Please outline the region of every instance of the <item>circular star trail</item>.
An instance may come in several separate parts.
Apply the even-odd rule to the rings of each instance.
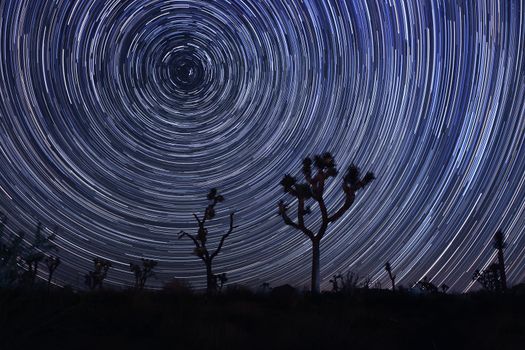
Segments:
[[[80,285],[94,255],[113,261],[107,283],[126,286],[133,282],[127,264],[142,257],[160,261],[154,287],[174,277],[189,279],[196,287],[203,287],[205,272],[189,241],[176,240],[181,229],[194,233],[192,213],[204,210],[208,188],[218,187],[227,200],[218,205],[217,219],[209,225],[212,243],[227,229],[227,214],[235,210],[237,227],[216,260],[215,272],[227,272],[230,281],[255,286],[261,283],[307,285],[310,271],[310,241],[283,223],[277,212],[277,202],[284,197],[278,181],[287,172],[298,176],[302,157],[331,150],[341,171],[352,162],[377,174],[377,180],[359,195],[352,209],[330,228],[321,245],[321,273],[325,289],[332,273],[351,271],[387,285],[383,264],[389,260],[400,283],[409,284],[427,275],[437,286],[444,282],[458,292],[472,288],[472,271],[489,265],[496,255],[490,243],[497,228],[506,232],[509,282],[518,284],[525,276],[525,61],[525,3],[521,1],[252,1],[93,1],[9,0],[0,2],[0,209],[10,217],[9,231],[33,231],[38,219],[50,228],[59,225],[57,241],[62,259],[59,283]],[[327,187],[326,200],[331,211],[343,200],[339,177]],[[312,226],[320,222],[316,209],[309,219]]]

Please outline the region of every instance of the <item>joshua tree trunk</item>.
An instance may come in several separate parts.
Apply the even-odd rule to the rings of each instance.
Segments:
[[[395,293],[396,288],[395,283],[395,279],[390,273],[390,277],[389,275],[391,281],[392,287],[392,291],[394,291]]]
[[[497,251],[498,261],[498,265],[500,281],[500,286],[503,291],[507,290],[507,285],[505,268],[504,253],[503,251],[505,247],[504,237],[504,233],[498,230],[494,236],[494,246]]]
[[[212,269],[212,265],[211,261],[206,261],[205,264],[206,264],[207,282],[207,286],[206,291],[207,289],[207,294],[211,294],[215,293],[216,289],[216,282],[215,282],[213,273]]]
[[[313,294],[320,294],[320,241],[314,238],[312,241],[312,267],[311,286],[311,290]]]
[[[394,291],[394,293],[396,288],[395,285],[395,280],[396,276],[392,274],[392,270],[390,262],[386,262],[385,265],[385,270],[388,274],[389,277],[391,281],[392,287],[392,291]]]
[[[502,290],[506,290],[507,289],[507,285],[505,267],[503,249],[503,247],[502,247],[498,249],[498,263],[500,272],[501,286]]]

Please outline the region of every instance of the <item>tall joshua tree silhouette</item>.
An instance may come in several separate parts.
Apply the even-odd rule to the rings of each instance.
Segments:
[[[353,204],[356,196],[357,191],[365,187],[375,179],[374,173],[369,172],[362,178],[360,168],[353,164],[348,167],[342,182],[342,189],[345,195],[345,200],[341,207],[331,215],[328,212],[324,199],[325,182],[330,178],[337,176],[338,172],[333,156],[328,151],[320,155],[313,156],[313,160],[308,157],[303,160],[302,172],[304,176],[305,182],[301,183],[293,176],[286,174],[280,183],[283,187],[284,191],[295,198],[298,204],[297,215],[297,221],[292,220],[288,214],[288,206],[282,199],[278,204],[279,214],[283,219],[284,223],[304,233],[312,243],[312,266],[311,289],[312,293],[320,293],[320,243],[327,230],[328,226],[342,217]],[[321,225],[316,233],[306,226],[304,217],[312,212],[306,202],[312,199],[318,204],[321,215]],[[312,162],[315,167],[315,175],[312,167]]]
[[[44,261],[48,270],[48,277],[47,282],[48,288],[50,288],[54,272],[57,269],[61,262],[60,258],[56,256],[49,256],[44,259]]]
[[[19,259],[23,252],[22,242],[23,244],[23,236],[18,235],[15,239],[10,242],[4,237],[4,232],[6,228],[7,218],[3,213],[0,213],[0,287],[12,286],[19,280]]]
[[[42,224],[38,222],[35,235],[33,242],[22,257],[22,259],[26,267],[26,271],[23,275],[23,281],[26,285],[33,286],[35,282],[38,272],[40,263],[44,261],[48,252],[58,249],[53,241],[56,237],[58,227],[56,227],[51,235],[46,235],[42,233]],[[24,232],[20,232],[20,236],[24,236]]]
[[[392,287],[392,291],[395,291],[396,288],[395,283],[396,275],[393,275],[392,273],[391,264],[388,262],[386,262],[384,267],[386,272],[387,272],[389,277],[391,281]]]
[[[504,255],[503,251],[505,247],[504,236],[503,231],[497,231],[494,237],[494,242],[493,240],[494,248],[497,250],[498,264],[500,278],[501,288],[504,292],[507,288],[507,284],[505,266]]]
[[[97,257],[93,259],[94,266],[94,270],[88,272],[85,276],[85,282],[88,287],[92,290],[96,288],[102,289],[103,282],[107,275],[108,271],[112,265],[110,261]]]
[[[192,235],[182,230],[179,235],[179,239],[186,237],[190,238],[193,242],[195,246],[194,250],[194,254],[200,258],[205,264],[207,277],[207,294],[212,294],[216,292],[218,287],[218,280],[225,281],[226,279],[226,275],[222,274],[218,276],[213,273],[213,259],[220,253],[225,241],[232,232],[234,228],[234,213],[230,213],[229,227],[228,231],[222,236],[216,249],[212,252],[209,251],[207,246],[206,246],[208,238],[208,230],[206,226],[207,221],[212,219],[215,217],[216,213],[215,207],[217,203],[224,201],[224,197],[218,193],[217,189],[213,188],[208,193],[207,198],[210,202],[204,211],[203,217],[199,218],[195,213],[193,215],[198,224],[198,229],[197,234]]]
[[[493,238],[493,246],[497,251],[498,262],[490,264],[488,268],[482,271],[478,270],[474,271],[473,279],[482,285],[484,289],[494,292],[504,291],[507,289],[506,270],[503,250],[506,246],[504,239],[504,233],[501,231],[497,231]]]

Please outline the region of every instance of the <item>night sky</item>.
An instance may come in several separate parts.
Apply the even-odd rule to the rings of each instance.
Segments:
[[[142,257],[158,260],[157,279],[149,284],[158,287],[173,277],[188,279],[196,288],[205,286],[205,266],[192,252],[192,241],[176,239],[180,229],[194,234],[196,225],[191,213],[204,211],[207,190],[216,186],[227,199],[217,205],[217,218],[210,222],[210,241],[215,242],[227,229],[228,213],[236,211],[236,228],[215,261],[215,273],[226,272],[231,282],[256,286],[264,282],[307,286],[310,278],[311,243],[303,234],[285,225],[277,214],[277,201],[287,198],[278,183],[286,172],[299,176],[302,158],[325,151],[332,152],[342,173],[351,162],[376,173],[377,180],[359,193],[353,207],[329,229],[321,244],[321,273],[324,289],[333,273],[351,271],[388,285],[383,263],[390,261],[400,283],[407,285],[427,276],[437,285],[447,283],[455,292],[474,288],[473,270],[487,267],[496,257],[490,241],[498,228],[506,233],[509,283],[525,280],[525,1],[497,1],[269,0],[165,1],[143,0],[133,1],[5,0],[0,2],[0,210],[8,215],[10,233],[26,230],[30,239],[38,220],[50,231],[59,225],[57,241],[63,263],[57,271],[58,283],[81,286],[95,255],[113,261],[106,283],[113,285],[130,285],[134,280],[127,264]],[[342,203],[341,174],[325,190],[330,211]],[[320,223],[320,215],[315,207],[309,223]]]

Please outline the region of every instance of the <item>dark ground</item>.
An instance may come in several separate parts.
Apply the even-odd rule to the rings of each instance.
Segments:
[[[446,295],[442,294],[419,296],[392,293],[388,291],[359,291],[350,296],[327,294],[318,297],[300,296],[257,296],[244,292],[234,292],[210,298],[202,296],[156,292],[104,292],[80,294],[59,290],[50,292],[24,291],[0,291],[0,350],[23,349],[214,349],[351,349],[525,349],[525,295],[521,293],[510,293],[506,295],[493,295],[482,293],[463,295]]]

